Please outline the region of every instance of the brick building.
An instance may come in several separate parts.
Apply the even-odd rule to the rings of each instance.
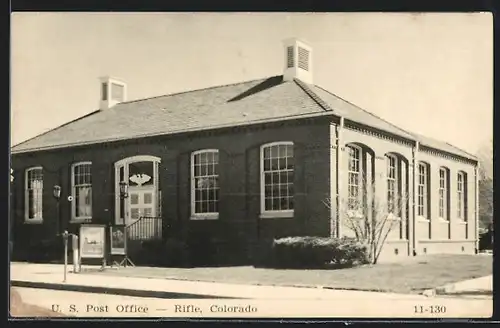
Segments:
[[[292,39],[284,43],[284,73],[279,76],[127,102],[127,84],[109,77],[101,79],[100,108],[94,112],[12,147],[12,164],[14,179],[12,186],[12,235],[14,247],[27,248],[28,242],[52,237],[65,229],[76,232],[81,223],[96,223],[110,225],[129,225],[146,217],[159,217],[162,238],[174,237],[206,247],[212,246],[226,259],[250,260],[253,247],[263,240],[292,235],[353,236],[345,221],[346,214],[373,215],[375,200],[381,200],[396,224],[389,236],[382,257],[401,257],[430,253],[474,253],[477,247],[477,158],[451,145],[403,130],[314,84],[312,48],[300,40]],[[62,186],[59,205],[53,197],[54,185]],[[128,187],[127,197],[120,197],[120,183]]]

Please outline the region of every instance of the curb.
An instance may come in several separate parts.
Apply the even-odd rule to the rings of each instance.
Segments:
[[[170,292],[146,290],[119,288],[80,285],[61,283],[52,283],[38,282],[15,280],[11,280],[11,286],[15,287],[28,288],[46,289],[64,291],[69,291],[85,293],[93,293],[114,295],[149,298],[172,299],[236,299],[238,298],[231,297],[208,295]]]
[[[455,290],[455,284],[447,284],[449,285],[442,286],[435,288],[426,290],[421,294],[428,297],[438,296],[436,295],[447,295],[454,292]]]

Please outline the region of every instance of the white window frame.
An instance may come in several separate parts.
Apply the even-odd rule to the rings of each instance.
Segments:
[[[429,213],[429,174],[430,168],[428,164],[424,162],[419,162],[417,169],[418,169],[417,176],[418,181],[417,182],[417,215],[419,219],[424,221],[428,221],[431,219],[428,217]],[[420,168],[423,167],[424,177],[424,181],[423,185],[420,181],[421,175]],[[423,190],[423,194],[420,193],[420,186]],[[422,207],[422,213],[419,211]],[[422,205],[420,201],[422,197]]]
[[[401,205],[397,202],[401,203],[401,166],[401,160],[396,156],[392,154],[386,154],[387,164],[387,177],[386,175],[387,183],[387,193],[388,213],[393,215],[396,219],[400,219]],[[394,189],[391,198],[390,195],[390,183],[388,183],[392,181],[394,182]],[[391,177],[391,169],[393,167],[394,177]],[[390,205],[391,200],[393,208],[391,210]],[[391,161],[393,161],[395,165],[391,166]]]
[[[457,217],[459,221],[463,222],[467,222],[466,203],[467,199],[466,196],[467,187],[466,189],[467,178],[466,180],[467,177],[465,172],[461,171],[457,173]]]
[[[265,210],[265,182],[264,159],[264,153],[266,148],[283,145],[286,146],[294,146],[294,143],[290,141],[281,141],[275,142],[268,143],[261,145],[260,150],[260,175],[261,179],[260,184],[260,191],[261,197],[260,201],[261,205],[261,211],[260,218],[293,218],[294,214],[295,204],[294,205],[294,209],[278,210]],[[296,165],[295,160],[295,149],[294,151],[294,166],[292,170],[295,178],[295,169]],[[276,172],[290,172],[289,168],[284,170],[279,170]],[[294,185],[294,180],[291,184]],[[291,196],[294,198],[294,195]]]
[[[84,221],[84,222],[92,220],[93,206],[93,199],[91,198],[90,210],[91,212],[90,216],[79,216],[81,217],[76,216],[76,196],[75,173],[75,168],[78,166],[87,165],[91,165],[91,175],[92,173],[92,161],[83,161],[81,162],[76,162],[71,165],[71,193],[72,197],[71,206],[71,222],[80,222]],[[92,196],[92,182],[88,185],[90,186],[91,194]]]
[[[444,221],[449,222],[450,218],[448,207],[449,203],[449,170],[445,167],[440,167],[439,172],[439,177],[438,200],[438,215],[440,220]]]
[[[347,194],[347,209],[349,213],[353,212],[353,216],[362,217],[363,213],[363,207],[365,199],[365,188],[363,184],[365,176],[365,172],[363,170],[364,161],[363,150],[360,146],[351,144],[350,144],[346,146],[347,151],[348,149],[347,155]],[[357,174],[357,181],[356,186],[358,190],[357,193],[357,204],[359,204],[359,208],[351,208],[350,203],[351,205],[350,187],[354,185],[351,184],[351,174]],[[357,152],[358,156],[358,171],[351,171],[350,165],[351,159],[351,153],[349,149],[352,149]]]
[[[158,157],[149,155],[138,155],[136,156],[128,157],[116,162],[114,165],[115,169],[115,181],[114,179],[115,187],[115,224],[119,225],[124,224],[130,224],[126,220],[125,215],[121,216],[121,211],[120,207],[121,203],[120,186],[120,169],[124,169],[124,176],[128,178],[129,170],[129,164],[137,162],[153,162],[153,180],[154,190],[153,201],[157,211],[156,216],[161,215],[161,201],[160,197],[161,193],[159,189],[159,166],[162,160]],[[128,201],[124,201],[124,214],[128,214],[129,210]],[[128,185],[130,182],[126,181]]]
[[[195,176],[195,156],[205,153],[215,153],[219,154],[219,149],[202,149],[197,151],[192,152],[191,157],[191,165],[190,163],[191,171],[191,189],[191,220],[217,219],[219,218],[219,212],[196,213],[196,185],[195,181],[197,176]],[[217,177],[217,183],[219,183],[219,172],[221,171],[217,168],[217,174],[203,176],[209,178]],[[220,187],[218,187],[219,191],[219,196],[217,200],[218,205],[220,205]],[[220,162],[220,158],[218,156],[218,161],[215,165],[219,166]]]
[[[43,188],[43,167],[41,166],[34,166],[36,167],[31,167],[25,170],[25,183],[24,187],[25,201],[25,223],[42,223],[43,221],[43,193],[44,195]],[[41,170],[42,172],[42,180],[41,197],[40,202],[42,217],[36,217],[30,218],[29,215],[30,210],[29,207],[29,189],[28,191],[29,182],[28,177],[30,172],[35,170]]]

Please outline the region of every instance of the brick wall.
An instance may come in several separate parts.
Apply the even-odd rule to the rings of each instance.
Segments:
[[[324,121],[309,121],[298,124],[263,126],[256,128],[179,136],[163,137],[53,151],[14,155],[12,163],[16,176],[16,185],[14,199],[16,213],[15,220],[15,240],[20,241],[43,239],[56,234],[56,206],[52,194],[52,186],[59,183],[62,187],[60,207],[63,228],[76,233],[80,224],[70,224],[70,204],[67,200],[70,187],[70,168],[72,163],[80,161],[92,161],[93,214],[92,223],[107,224],[114,223],[114,163],[122,159],[137,155],[148,155],[160,157],[159,183],[162,194],[162,213],[166,229],[165,234],[200,244],[199,248],[203,249],[205,244],[216,244],[214,252],[220,253],[220,258],[225,258],[229,252],[233,258],[248,258],[251,253],[251,246],[259,240],[291,235],[309,234],[328,235],[329,212],[322,202],[330,193],[329,168],[329,123]],[[260,145],[277,141],[293,141],[295,160],[295,212],[293,218],[273,218],[259,219],[260,211]],[[218,220],[190,220],[190,156],[193,151],[207,148],[219,150],[220,211]],[[24,224],[24,169],[40,165],[44,167],[43,224]]]

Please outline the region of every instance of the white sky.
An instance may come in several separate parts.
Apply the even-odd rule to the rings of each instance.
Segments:
[[[377,13],[287,14],[283,13],[14,13],[12,19],[11,145],[18,143],[97,109],[99,102],[99,77],[105,75],[118,77],[127,83],[129,100],[277,75],[282,73],[284,56],[282,41],[290,37],[301,37],[313,47],[314,83],[403,128],[449,142],[473,153],[493,136],[493,21],[490,13],[423,14]]]

